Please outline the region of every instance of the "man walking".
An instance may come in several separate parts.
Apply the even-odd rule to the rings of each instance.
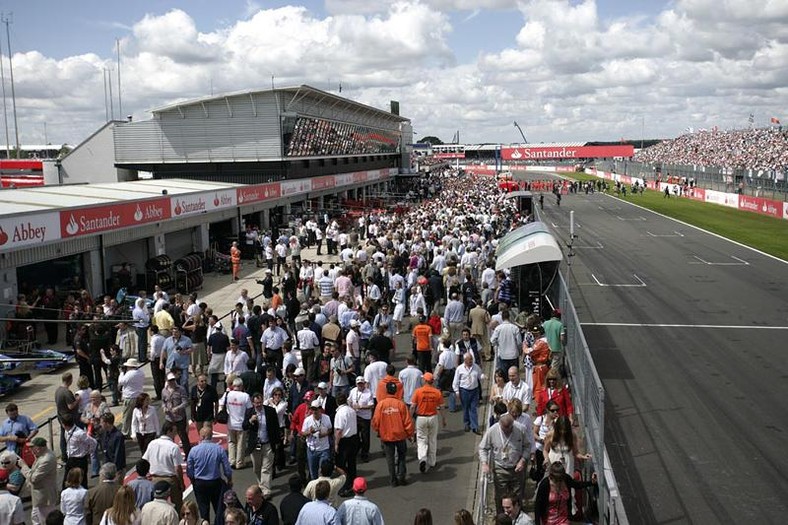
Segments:
[[[52,451],[47,448],[47,440],[41,437],[35,437],[31,442],[31,450],[36,458],[29,472],[28,479],[31,485],[31,497],[32,501],[31,520],[34,525],[44,525],[47,515],[56,508],[58,498],[57,483],[57,461]]]
[[[438,417],[440,416],[442,426],[446,428],[446,420],[443,410],[443,397],[441,391],[434,386],[434,378],[432,373],[426,372],[423,377],[425,384],[414,392],[411,405],[411,410],[416,419],[416,430],[417,452],[419,463],[419,470],[423,473],[436,466],[438,428]]]
[[[162,392],[162,405],[164,413],[164,418],[166,422],[170,422],[177,430],[185,456],[188,456],[191,446],[188,434],[188,422],[186,409],[189,405],[189,398],[185,390],[182,385],[178,383],[176,374],[170,371],[167,376],[167,382]],[[181,373],[185,374],[187,370],[183,370]]]
[[[481,347],[484,360],[488,361],[492,359],[491,355],[489,331],[489,324],[491,320],[489,312],[480,304],[476,304],[469,312],[470,326],[470,336],[477,341]]]
[[[478,423],[478,407],[480,396],[481,383],[486,378],[479,366],[473,362],[473,355],[470,353],[465,353],[463,365],[459,366],[456,371],[453,382],[453,391],[462,404],[464,428],[466,432],[473,430],[475,434],[480,435]]]
[[[502,323],[497,326],[493,332],[491,338],[491,344],[496,347],[497,358],[498,360],[496,369],[507,370],[512,366],[518,367],[518,359],[521,353],[522,339],[519,327],[510,321],[510,313],[508,309],[501,312]]]
[[[335,523],[339,525],[384,525],[383,516],[378,506],[366,497],[367,485],[365,478],[361,477],[356,477],[353,481],[352,485],[355,496],[351,499],[344,501],[339,507],[336,514]]]
[[[121,431],[125,437],[130,437],[131,429],[131,420],[138,396],[142,393],[145,379],[144,373],[139,369],[140,365],[139,361],[135,358],[129,358],[122,366],[122,372],[118,379],[118,385],[121,389],[121,396],[123,408],[123,415]]]
[[[481,441],[478,448],[482,468],[485,473],[492,472],[497,513],[503,512],[502,499],[506,493],[512,493],[522,497],[524,485],[524,477],[528,454],[530,453],[528,440],[525,435],[523,430],[516,425],[513,417],[507,413],[502,415],[498,422],[489,427]]]
[[[258,483],[267,499],[271,492],[271,485],[275,456],[275,448],[281,440],[280,431],[276,410],[272,407],[264,404],[264,396],[260,393],[256,393],[252,398],[252,407],[246,411],[242,427],[246,434],[246,455],[251,455],[253,469]]]
[[[88,471],[88,465],[89,459],[96,449],[97,443],[95,439],[91,437],[82,429],[76,426],[75,419],[72,414],[67,414],[61,419],[66,442],[67,459],[65,464],[62,488],[65,488],[65,484],[67,477],[67,473],[73,468],[79,468],[82,472],[82,486],[87,489]]]
[[[372,427],[378,434],[384,445],[391,486],[406,485],[406,452],[407,448],[406,439],[414,437],[414,427],[412,419],[405,404],[397,395],[397,384],[389,381],[386,385],[387,396],[378,402],[372,421]]]
[[[201,440],[190,452],[187,459],[187,475],[191,482],[201,518],[210,522],[210,507],[213,506],[215,517],[221,513],[221,497],[227,487],[232,487],[232,471],[227,455],[221,445],[212,441],[213,433],[211,426],[207,425],[200,428],[199,432]]]
[[[334,444],[336,456],[336,464],[347,473],[346,482],[338,494],[343,497],[349,497],[354,493],[350,490],[351,480],[356,478],[357,458],[359,450],[359,440],[356,411],[348,405],[347,396],[343,393],[339,393],[336,398],[338,406],[334,420]]]
[[[150,464],[151,479],[154,483],[154,498],[159,499],[171,497],[173,505],[179,510],[182,504],[183,484],[182,458],[180,449],[174,442],[174,438],[177,432],[175,425],[167,420],[162,427],[162,435],[151,442],[143,455],[143,459],[147,460]],[[165,487],[159,482],[167,482],[166,494],[160,497],[158,493]],[[143,518],[145,514],[144,508],[151,504],[147,503],[143,509]]]

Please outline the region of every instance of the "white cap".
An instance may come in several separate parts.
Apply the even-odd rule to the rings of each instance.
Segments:
[[[322,405],[320,400],[316,399],[312,401],[311,406],[313,408],[322,408]]]
[[[326,382],[319,382],[317,386],[318,389],[322,389],[324,390],[328,388],[328,386]]]
[[[300,367],[299,367],[295,369],[294,374],[296,376],[298,376],[305,375],[305,371],[304,368]]]
[[[176,379],[176,375],[172,372],[171,372],[167,374],[167,380],[171,380]]]

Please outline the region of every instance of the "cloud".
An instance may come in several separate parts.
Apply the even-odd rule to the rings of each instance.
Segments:
[[[380,0],[326,0],[324,15],[295,5],[267,9],[250,0],[241,19],[217,22],[215,27],[200,31],[188,11],[177,9],[141,17],[122,41],[123,111],[145,119],[145,109],[214,92],[269,88],[273,74],[277,86],[307,83],[322,89],[342,83],[344,96],[384,109],[390,100],[400,100],[403,115],[411,117],[419,135],[435,135],[446,139],[459,129],[464,141],[518,141],[519,134],[510,123],[517,119],[531,141],[596,140],[639,137],[645,120],[647,136],[673,136],[688,126],[724,128],[745,123],[750,112],[767,118],[788,106],[788,4],[780,0],[675,0],[655,16],[603,18],[595,0],[415,0],[392,2]],[[116,68],[115,56],[88,54],[56,60],[33,51],[13,56],[22,141],[43,141],[40,123],[45,120],[54,142],[79,142],[102,124],[105,114],[103,68]],[[471,19],[476,32],[500,31],[500,27],[482,25],[490,16],[474,17],[481,10],[495,10],[498,15],[522,20],[503,46],[492,51],[458,57],[449,44],[469,26],[452,27],[451,20]],[[458,10],[466,16],[451,17]]]

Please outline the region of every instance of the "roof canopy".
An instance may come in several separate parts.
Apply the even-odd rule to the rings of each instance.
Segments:
[[[496,270],[553,261],[560,261],[564,258],[560,248],[553,236],[542,222],[532,222],[509,233],[499,242],[496,252]]]
[[[517,197],[531,197],[533,196],[532,192],[528,191],[516,191],[512,192],[506,193],[504,198],[507,199],[511,199]]]

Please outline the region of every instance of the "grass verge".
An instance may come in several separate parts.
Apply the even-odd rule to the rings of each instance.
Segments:
[[[788,261],[788,221],[714,204],[699,202],[684,198],[664,198],[663,193],[651,190],[639,195],[628,195],[621,198],[662,214],[688,223]],[[568,177],[581,181],[598,180],[595,176],[583,173],[568,173]]]

